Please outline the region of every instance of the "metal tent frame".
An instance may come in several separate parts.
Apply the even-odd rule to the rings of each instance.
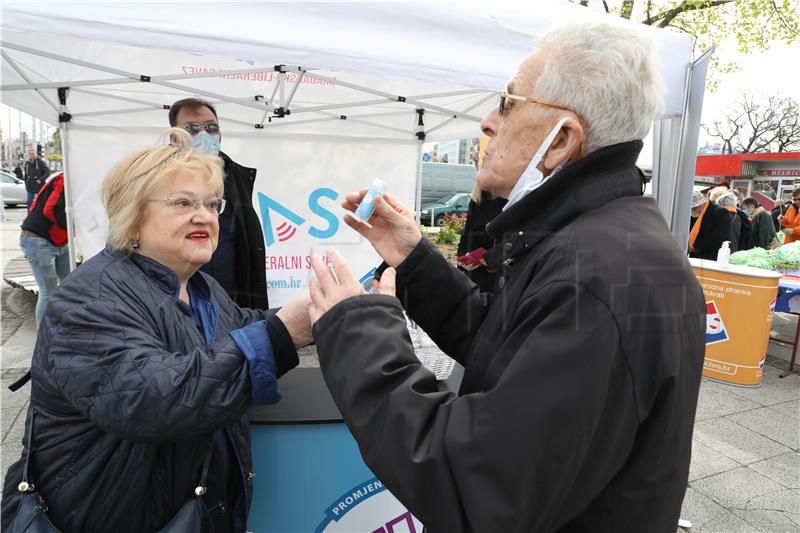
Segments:
[[[436,131],[455,120],[465,120],[479,123],[483,118],[468,113],[498,96],[498,92],[481,89],[467,89],[405,96],[391,93],[315,73],[315,69],[279,64],[269,68],[232,69],[184,74],[155,75],[139,74],[73,58],[9,42],[1,41],[2,57],[26,83],[0,85],[0,92],[35,91],[47,105],[58,113],[64,153],[68,153],[71,120],[87,117],[139,113],[155,110],[169,110],[170,104],[106,93],[90,88],[128,84],[146,83],[184,92],[187,96],[202,96],[215,104],[223,102],[245,107],[261,113],[260,119],[251,123],[219,114],[222,121],[252,128],[257,132],[289,125],[322,123],[338,120],[346,120],[367,125],[390,132],[416,138],[418,142],[418,153],[421,159],[423,143],[430,132]],[[255,93],[251,98],[235,98],[222,94],[182,85],[174,81],[256,73],[278,72],[270,98]],[[8,50],[19,52],[82,67],[117,77],[110,78],[33,82],[31,76],[9,55]],[[291,105],[304,78],[312,78],[364,94],[379,97],[374,99],[306,107]],[[137,107],[78,113],[71,113],[68,104],[69,91],[135,104]],[[75,267],[74,231],[69,158],[65,157],[64,165],[65,181],[65,195],[71,267]],[[406,111],[385,111],[382,107],[388,104],[400,104],[414,110],[418,119],[404,129],[374,121],[385,116],[406,114]],[[482,96],[475,102],[471,102],[463,109],[437,105],[428,101],[453,96]],[[415,187],[416,195],[415,212],[420,211],[421,167],[418,163]],[[45,93],[46,89],[56,89],[60,100],[57,104]],[[444,117],[427,129],[424,116]],[[345,113],[353,108],[377,110],[361,114]],[[295,74],[294,81],[287,81],[290,74]],[[312,118],[298,119],[294,117],[310,115]]]

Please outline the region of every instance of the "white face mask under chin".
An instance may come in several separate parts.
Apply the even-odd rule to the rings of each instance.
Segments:
[[[508,197],[508,201],[503,210],[507,209],[528,194],[538,188],[559,171],[562,167],[563,163],[558,165],[550,174],[546,179],[538,166],[560,130],[569,117],[563,117],[550,132],[545,139],[516,183]]]

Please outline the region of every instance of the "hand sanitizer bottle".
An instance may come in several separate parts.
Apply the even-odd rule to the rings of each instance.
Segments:
[[[388,184],[381,180],[376,178],[362,200],[355,212],[355,216],[364,222],[368,222],[374,210],[374,200],[375,196],[385,193],[388,187]]]
[[[731,241],[724,241],[721,247],[718,252],[717,257],[717,262],[719,266],[725,267],[729,265],[729,260],[731,251],[729,246]]]

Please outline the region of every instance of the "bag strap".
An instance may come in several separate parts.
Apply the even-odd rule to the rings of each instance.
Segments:
[[[27,383],[31,378],[31,372],[29,369],[23,376],[9,385],[8,388],[10,391],[15,392]]]
[[[199,497],[207,493],[207,481],[210,464],[213,452],[217,442],[217,431],[213,435],[210,447],[203,464],[200,481],[194,492],[195,496]]]
[[[28,432],[27,447],[25,457],[25,462],[21,482],[18,486],[18,490],[24,493],[33,492],[35,488],[34,484],[28,482],[28,475],[32,441],[33,423],[35,416],[35,409],[31,406],[31,413],[29,423]]]

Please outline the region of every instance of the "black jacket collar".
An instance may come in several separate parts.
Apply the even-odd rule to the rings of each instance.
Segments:
[[[581,215],[616,199],[629,196],[641,196],[643,192],[643,177],[635,163],[643,145],[642,141],[637,140],[601,148],[582,159],[565,167],[540,187],[523,198],[503,212],[486,226],[486,230],[498,243],[495,249],[500,248],[505,259],[528,249]]]

